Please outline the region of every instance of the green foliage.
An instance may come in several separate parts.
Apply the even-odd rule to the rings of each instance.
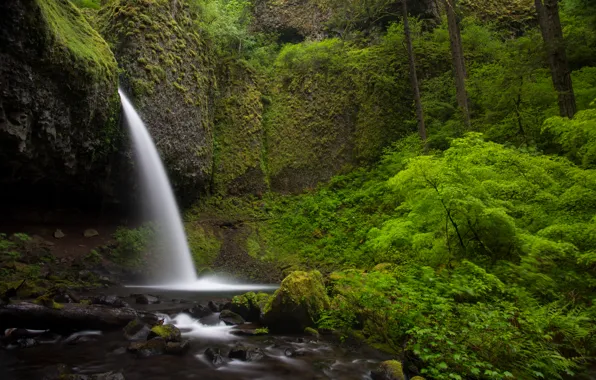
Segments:
[[[577,113],[573,120],[560,117],[552,117],[545,121],[543,128],[543,132],[547,132],[561,147],[562,153],[565,153],[570,159],[586,168],[596,168],[596,109],[589,109]]]
[[[139,227],[130,229],[125,227],[119,227],[114,234],[113,237],[116,241],[116,246],[110,253],[114,261],[126,265],[138,265],[142,260],[144,255],[147,254],[154,243],[154,239],[156,230],[154,226],[150,224],[146,224]]]
[[[336,177],[327,185],[312,193],[273,200],[273,228],[287,252],[297,252],[304,262],[326,268],[375,267],[374,271],[346,270],[331,275],[331,308],[325,311],[318,322],[319,328],[340,330],[345,335],[358,328],[370,344],[398,354],[404,347],[425,362],[424,373],[435,379],[462,378],[557,378],[577,370],[593,352],[595,328],[591,304],[595,288],[596,236],[593,216],[596,209],[596,175],[590,170],[583,170],[565,159],[511,148],[483,140],[479,134],[470,134],[466,138],[454,140],[446,152],[420,156],[415,136],[390,150],[376,168]]]

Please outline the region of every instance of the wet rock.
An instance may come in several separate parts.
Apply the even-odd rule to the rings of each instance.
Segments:
[[[54,238],[59,239],[64,238],[66,236],[61,229],[57,229],[53,234]]]
[[[220,312],[224,310],[230,310],[232,306],[232,303],[230,302],[226,302],[221,304],[218,306],[218,311]]]
[[[264,334],[258,330],[254,329],[236,329],[230,331],[230,334],[238,336],[253,336],[266,335]]]
[[[194,318],[195,318],[199,319],[207,316],[213,314],[212,310],[205,306],[199,304],[195,304],[192,308],[186,310],[186,312]]]
[[[314,327],[322,311],[329,307],[329,299],[326,293],[322,275],[317,271],[306,272],[300,271],[293,272],[282,281],[281,285],[264,308],[263,322],[272,332],[295,333],[301,333],[308,327]]]
[[[243,295],[234,297],[228,309],[243,317],[246,321],[255,322],[259,322],[262,310],[270,299],[271,295],[264,293],[258,293],[250,292]]]
[[[162,355],[166,353],[166,347],[167,343],[163,338],[157,337],[144,342],[133,342],[128,346],[127,350],[141,357],[147,357],[151,356]]]
[[[99,234],[97,230],[93,229],[87,229],[83,232],[83,236],[87,238],[98,236],[99,236]]]
[[[209,301],[207,307],[214,313],[219,312],[219,306],[212,301]]]
[[[286,348],[284,351],[284,355],[287,357],[296,357],[305,356],[307,353],[307,351],[303,349]]]
[[[124,335],[127,340],[134,341],[142,341],[146,340],[151,330],[144,322],[137,318],[126,325],[123,330],[124,331]]]
[[[148,336],[147,339],[151,339],[157,337],[163,338],[166,342],[181,342],[181,333],[179,329],[175,326],[171,324],[166,324],[164,325],[159,325],[152,327]]]
[[[225,362],[224,361],[223,357],[222,357],[219,349],[207,348],[205,352],[204,353],[206,358],[213,364],[217,366],[221,365]]]
[[[151,295],[143,294],[138,294],[140,295],[135,295],[135,302],[138,304],[156,304],[160,303],[160,300],[156,297]]]
[[[405,380],[405,376],[403,372],[402,363],[396,360],[390,360],[384,362],[380,364],[378,369],[371,371],[371,378],[374,380]]]
[[[244,361],[256,361],[262,359],[264,355],[263,351],[259,348],[248,348],[242,345],[235,345],[230,351],[228,355],[229,359],[236,359]]]
[[[167,342],[166,345],[166,352],[167,354],[178,355],[182,355],[186,353],[190,348],[190,341],[186,340],[185,340],[181,342]]]
[[[93,304],[110,306],[119,308],[126,307],[130,307],[130,305],[116,296],[112,295],[101,295],[94,297],[91,300],[92,305]]]
[[[230,310],[223,310],[220,314],[219,319],[225,323],[227,325],[237,325],[244,324],[245,322],[243,318],[239,315],[235,313]]]

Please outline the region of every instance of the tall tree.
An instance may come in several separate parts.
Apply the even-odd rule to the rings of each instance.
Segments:
[[[554,87],[558,95],[558,102],[561,117],[566,117],[573,118],[576,112],[576,103],[572,83],[571,75],[566,54],[561,24],[559,15],[558,0],[535,0],[536,8],[541,31],[544,41],[548,56],[551,74]]]
[[[462,112],[465,124],[469,128],[471,123],[470,118],[469,102],[465,84],[466,74],[462,43],[459,24],[456,12],[456,0],[443,0],[446,10],[450,40],[451,51],[453,68],[454,72],[456,88],[456,95],[458,106]]]
[[[416,69],[416,62],[412,44],[411,34],[409,24],[407,2],[407,0],[402,0],[402,12],[404,28],[405,39],[409,60],[410,79],[415,102],[418,122],[418,129],[421,140],[425,143],[425,148],[427,138],[423,111]]]

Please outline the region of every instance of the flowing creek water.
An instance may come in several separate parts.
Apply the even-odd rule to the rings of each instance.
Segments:
[[[240,379],[370,379],[370,371],[376,367],[380,361],[388,359],[386,355],[370,348],[341,345],[333,338],[323,336],[318,339],[303,335],[292,335],[237,336],[232,332],[236,329],[251,329],[253,325],[227,326],[220,322],[217,312],[199,320],[194,319],[180,311],[196,303],[206,304],[209,299],[221,302],[239,292],[220,291],[202,292],[187,292],[156,289],[150,292],[163,300],[160,304],[140,305],[134,304],[134,298],[122,296],[123,300],[140,310],[149,311],[161,311],[166,323],[173,323],[181,330],[184,339],[189,339],[191,343],[190,351],[182,356],[165,355],[139,358],[127,351],[128,342],[121,331],[107,332],[83,332],[84,338],[70,343],[67,338],[61,342],[44,344],[30,348],[0,351],[0,380],[23,379],[42,379],[49,369],[59,364],[66,364],[79,374],[95,374],[110,371],[121,372],[127,380],[172,379],[211,379],[215,380]],[[250,348],[260,348],[264,355],[261,359],[251,362],[228,359],[227,354],[238,343]],[[208,348],[219,349],[225,362],[215,367],[204,355]],[[109,294],[130,294],[144,289],[120,288],[109,290]]]

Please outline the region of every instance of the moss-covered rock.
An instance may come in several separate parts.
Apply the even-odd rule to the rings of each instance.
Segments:
[[[217,73],[219,90],[215,105],[215,149],[212,191],[217,194],[226,195],[254,194],[260,195],[266,192],[268,188],[266,175],[265,160],[266,155],[263,122],[262,84],[259,83],[259,76],[245,62],[227,59],[220,63]]]
[[[230,307],[230,310],[242,316],[246,321],[253,322],[258,322],[262,311],[271,297],[271,294],[250,292],[243,295],[233,297]]]
[[[171,324],[165,324],[163,325],[159,325],[152,327],[147,339],[150,340],[155,337],[159,337],[163,339],[167,342],[181,342],[181,333],[179,329],[175,326]]]
[[[423,377],[419,376],[415,376],[410,379],[411,380],[427,380]]]
[[[291,274],[283,280],[280,287],[274,294],[264,309],[263,321],[269,328],[272,332],[294,332],[301,333],[308,327],[314,327],[322,311],[329,307],[329,299],[326,293],[322,275],[317,271],[306,272],[298,271]]]
[[[309,327],[307,327],[304,331],[304,333],[313,337],[314,337],[318,338],[320,334],[319,335],[319,331],[313,328]]]
[[[108,0],[102,8],[96,20],[99,30],[110,43],[122,70],[121,83],[134,100],[135,105],[154,139],[175,186],[188,198],[193,198],[198,194],[206,192],[209,185],[213,163],[213,101],[215,88],[214,57],[210,43],[195,25],[198,16],[187,0],[172,1],[156,0],[147,1],[125,0]]]
[[[238,314],[230,310],[223,310],[220,314],[219,319],[225,323],[227,325],[240,325],[245,323],[245,320]]]
[[[117,81],[117,64],[109,46],[88,23],[77,8],[69,0],[7,0],[0,3],[0,89],[0,145],[0,173],[13,173],[10,178],[2,177],[3,189],[9,190],[14,186],[15,195],[20,196],[19,187],[28,186],[28,191],[43,186],[71,191],[83,188],[89,198],[93,192],[109,194],[112,182],[106,179],[113,166],[110,161],[119,150],[122,135],[117,127],[115,116],[119,109],[116,87]]]
[[[373,380],[405,380],[406,378],[403,372],[402,363],[396,360],[390,360],[381,363],[378,369],[372,372],[372,376]]]

